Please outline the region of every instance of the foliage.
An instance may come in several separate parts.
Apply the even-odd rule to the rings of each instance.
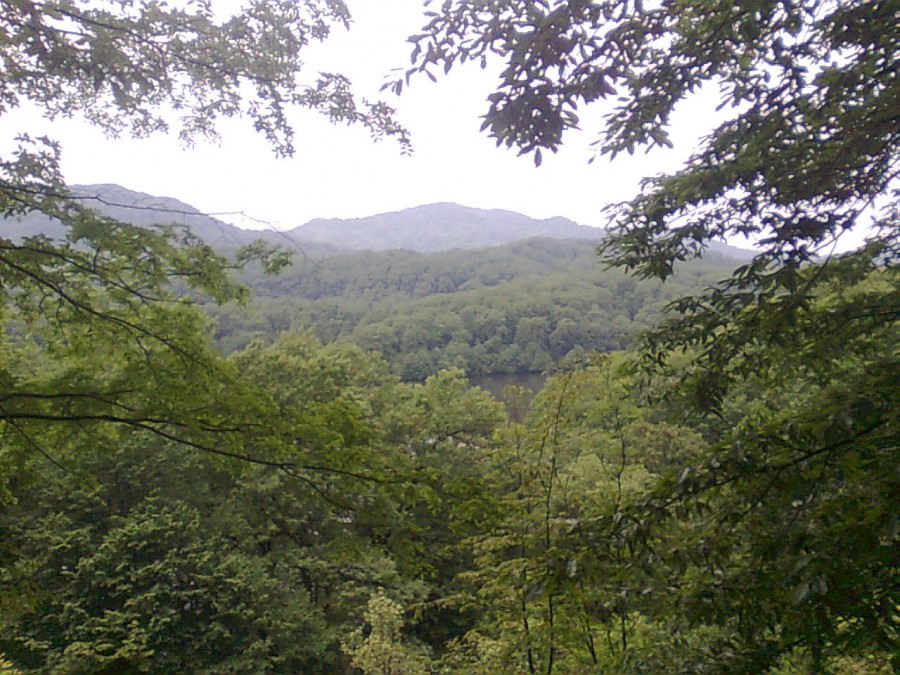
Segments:
[[[342,276],[324,262],[319,277],[258,284],[275,297],[278,284],[306,296],[294,305],[273,299],[260,337],[274,338],[296,318],[318,317],[315,327],[405,360],[400,371],[423,384],[403,384],[382,361],[349,344],[323,345],[308,333],[288,333],[222,358],[210,347],[192,299],[203,294],[218,301],[241,296],[218,257],[183,231],[134,228],[100,218],[72,201],[63,188],[53,144],[24,139],[17,155],[0,165],[0,211],[7,216],[38,209],[66,223],[67,240],[0,241],[0,385],[0,562],[0,667],[58,672],[337,672],[355,667],[366,672],[875,672],[897,667],[897,325],[897,208],[891,182],[897,171],[897,13],[887,1],[714,3],[684,0],[648,5],[627,0],[548,2],[447,0],[415,42],[414,70],[499,54],[508,66],[485,121],[498,140],[528,151],[558,146],[579,105],[620,89],[623,98],[608,118],[602,153],[666,143],[665,126],[674,105],[703,83],[718,83],[733,112],[680,173],[648,179],[642,194],[616,211],[618,233],[603,247],[608,259],[663,279],[712,236],[748,233],[761,237],[762,251],[728,279],[672,304],[675,314],[645,334],[633,355],[598,356],[583,347],[621,344],[592,329],[647,326],[657,306],[684,290],[610,273],[572,280],[549,257],[568,249],[567,268],[588,259],[569,245],[519,244],[529,262],[492,250],[475,267],[395,252]],[[296,90],[297,54],[245,51],[276,36],[295,48],[346,18],[342,3],[252,4],[246,13],[219,22],[209,8],[18,2],[0,17],[10,75],[0,87],[0,111],[32,99],[53,116],[81,112],[108,130],[142,134],[163,127],[166,103],[187,112],[179,128],[188,137],[209,132],[221,115],[258,114],[277,151],[291,148],[278,108],[290,100],[393,132],[380,107],[359,113],[341,94],[340,84]],[[501,405],[467,383],[465,370],[533,367],[560,362],[520,423],[505,419]],[[815,257],[825,243],[869,214],[876,222],[869,244],[843,256]],[[349,289],[355,298],[323,309],[308,305]],[[239,97],[248,82],[258,84],[263,107]],[[238,326],[222,336],[245,342],[239,317],[219,312]],[[704,268],[684,267],[688,282],[706,281]],[[158,39],[146,41],[133,29],[141,20]],[[548,278],[525,277],[524,266]]]
[[[384,364],[347,345],[324,347],[306,334],[287,335],[270,347],[255,345],[231,359],[248,381],[258,381],[269,395],[270,418],[281,420],[276,430],[293,449],[291,464],[223,463],[207,453],[187,454],[180,448],[120,427],[104,446],[86,448],[76,439],[55,438],[56,467],[44,467],[41,456],[26,456],[10,478],[12,502],[0,510],[0,539],[11,556],[9,576],[29,592],[3,607],[0,647],[18,665],[37,670],[276,672],[333,672],[347,666],[339,642],[355,629],[375,588],[383,588],[404,605],[415,607],[416,633],[440,647],[449,628],[442,622],[453,613],[436,607],[461,562],[453,558],[454,531],[445,527],[454,502],[446,493],[462,491],[471,476],[453,475],[467,460],[442,456],[462,439],[483,445],[502,415],[501,406],[476,390],[468,391],[461,373],[443,373],[425,385],[402,385],[386,374]]]
[[[343,647],[352,658],[351,665],[366,675],[414,675],[427,673],[429,661],[427,652],[416,646],[403,643],[401,633],[403,626],[402,607],[385,595],[382,588],[369,600],[365,616],[368,634],[364,635],[361,628],[349,635]]]
[[[760,253],[726,280],[672,304],[673,317],[648,333],[640,346],[650,395],[706,432],[708,445],[664,476],[649,498],[639,498],[623,512],[603,510],[582,535],[611,557],[610,542],[623,541],[634,558],[627,565],[610,567],[622,585],[661,599],[657,615],[723,628],[720,656],[729,672],[760,672],[789,652],[803,651],[816,671],[827,670],[832,659],[896,653],[896,514],[897,285],[898,219],[896,184],[900,138],[898,63],[900,35],[896,4],[888,1],[713,3],[691,0],[647,4],[628,0],[539,2],[452,0],[433,13],[422,34],[414,36],[413,66],[407,77],[436,65],[447,70],[466,60],[499,57],[506,66],[496,92],[490,95],[485,127],[499,142],[541,158],[541,149],[557,150],[565,131],[578,125],[577,106],[617,94],[596,147],[604,155],[669,144],[668,125],[674,108],[701,87],[717,87],[728,114],[678,173],[646,178],[639,196],[612,209],[614,235],[600,245],[605,259],[648,277],[668,278],[677,262],[698,255],[713,237],[747,235],[759,241]],[[827,253],[844,232],[871,223],[868,244],[842,257]],[[644,580],[629,570],[657,570],[660,576]],[[596,568],[606,574],[611,558]]]
[[[67,232],[60,240],[37,235],[20,241],[0,240],[0,314],[6,328],[2,347],[0,421],[6,440],[4,451],[44,452],[34,425],[61,425],[69,433],[101,434],[104,426],[125,425],[208,450],[218,443],[209,436],[223,435],[221,452],[234,455],[241,442],[236,438],[251,427],[228,392],[241,393],[227,369],[207,347],[199,318],[189,307],[188,293],[205,295],[218,302],[246,295],[229,277],[227,262],[186,231],[160,223],[157,227],[137,228],[97,215],[67,191],[59,169],[60,147],[51,140],[21,134],[14,155],[0,159],[0,217],[6,218],[38,212],[62,222]],[[240,13],[218,16],[207,2],[176,8],[153,3],[31,2],[3,3],[0,50],[5,69],[0,92],[0,115],[24,105],[35,105],[47,118],[80,115],[110,134],[144,136],[173,128],[184,142],[215,134],[218,119],[243,115],[249,117],[278,154],[292,153],[292,132],[284,112],[288,106],[299,105],[317,110],[337,122],[363,123],[375,133],[407,138],[381,102],[358,107],[343,76],[323,75],[311,86],[300,83],[300,51],[312,40],[325,39],[333,25],[346,25],[349,18],[343,2],[252,3]],[[259,259],[270,272],[285,265],[284,255],[253,244],[237,254],[236,265]],[[42,369],[37,376],[29,361],[38,351]]]
[[[5,657],[0,656],[0,672],[3,675],[19,675],[19,673]]]
[[[472,550],[472,566],[460,574],[462,584],[453,601],[480,609],[474,628],[453,643],[441,662],[450,669],[471,667],[473,654],[480,654],[502,672],[606,672],[620,670],[643,626],[655,627],[634,612],[612,572],[596,567],[597,547],[579,537],[580,528],[608,509],[619,512],[631,498],[646,494],[654,478],[648,467],[660,470],[704,443],[700,437],[686,429],[664,424],[651,425],[632,397],[633,379],[622,372],[623,359],[596,356],[569,360],[536,397],[522,425],[508,424],[497,449],[484,459],[488,480],[495,493],[489,519],[464,542]],[[613,560],[622,560],[625,554],[620,550]]]
[[[81,452],[78,474],[59,473],[36,480],[23,477],[17,506],[4,509],[1,521],[5,539],[19,549],[19,572],[38,589],[20,610],[4,617],[2,647],[19,665],[38,671],[70,672],[171,672],[175,670],[213,669],[222,672],[322,670],[328,661],[322,612],[302,593],[296,593],[297,573],[288,566],[260,557],[251,541],[230,539],[217,511],[228,498],[233,477],[196,456],[148,445],[136,447],[126,439],[118,452],[99,452],[87,461]],[[297,642],[297,632],[308,636]]]
[[[253,337],[272,341],[279,331],[299,326],[312,330],[322,341],[348,341],[380,353],[404,380],[421,381],[441,368],[460,367],[470,375],[544,371],[573,350],[608,351],[629,345],[637,331],[657,321],[666,303],[726,275],[737,262],[722,258],[685,265],[667,286],[653,280],[637,281],[619,272],[599,270],[591,243],[536,239],[486,250],[425,255],[406,251],[358,254],[306,262],[275,278],[247,278],[257,297],[250,312],[239,306],[207,307],[216,320],[215,339],[224,351],[243,346]]]
[[[0,114],[30,100],[50,118],[82,114],[88,121],[115,136],[124,131],[138,137],[172,129],[173,121],[167,118],[170,111],[178,111],[174,127],[182,140],[189,142],[200,136],[216,136],[216,122],[223,117],[246,116],[280,155],[293,154],[293,132],[286,117],[288,107],[301,106],[316,110],[336,121],[365,124],[376,134],[404,134],[392,121],[391,110],[379,102],[357,107],[345,77],[321,73],[313,84],[302,82],[300,53],[312,42],[325,40],[335,26],[349,27],[350,14],[341,0],[311,0],[307,2],[251,3],[236,13],[216,13],[209,2],[173,7],[143,1],[131,4],[25,0],[6,3],[0,25],[5,36],[2,53],[8,70],[0,92]]]
[[[171,469],[193,470],[167,446],[253,462],[271,471],[292,471],[300,483],[310,465],[297,468],[297,438],[318,439],[359,421],[336,405],[327,429],[303,411],[276,418],[273,392],[246,378],[209,346],[203,317],[192,305],[195,298],[244,301],[247,293],[228,276],[231,268],[259,260],[266,273],[284,267],[285,255],[255,243],[227,262],[186,230],[163,223],[137,228],[99,215],[67,190],[60,172],[60,146],[48,138],[31,138],[24,130],[12,155],[0,159],[0,218],[40,213],[63,224],[63,236],[0,240],[0,384],[0,492],[6,534],[0,546],[0,592],[10,656],[46,670],[188,670],[192,658],[216,670],[321,669],[328,640],[307,646],[285,637],[293,632],[319,632],[324,618],[306,594],[296,595],[295,567],[275,567],[231,543],[210,522],[209,503],[198,504],[188,497],[198,488],[163,470],[155,494],[115,495],[123,511],[110,513],[102,503],[110,476],[127,465],[126,448],[152,467],[154,457]],[[185,144],[216,135],[217,122],[228,117],[247,116],[279,155],[293,153],[293,133],[286,115],[289,106],[307,106],[336,122],[362,124],[376,136],[393,135],[406,147],[407,138],[384,103],[356,103],[344,76],[322,73],[307,85],[301,81],[302,49],[350,20],[342,1],[252,2],[239,12],[215,13],[210,2],[173,6],[152,2],[24,2],[4,2],[0,18],[0,58],[5,66],[0,91],[0,115],[30,105],[50,119],[79,115],[112,136],[174,131]],[[77,483],[93,473],[100,473],[98,491]],[[43,485],[37,475],[62,471]],[[76,501],[69,515],[61,494]]]
[[[852,320],[843,330],[821,333],[828,317],[853,296],[861,303],[883,275],[877,272],[863,287],[837,288],[835,296],[819,299],[800,323],[782,330],[782,344],[768,346],[761,360],[756,349],[747,348],[750,357],[734,359],[732,367],[745,371],[746,386],[756,399],[750,402],[726,398],[720,406],[729,426],[715,433],[711,452],[688,461],[677,475],[670,476],[638,512],[655,532],[635,532],[638,539],[649,535],[669,553],[678,579],[680,604],[694,619],[718,623],[736,623],[749,669],[764,667],[792,645],[804,645],[819,669],[830,655],[894,652],[896,599],[891,578],[897,545],[895,505],[898,486],[892,463],[897,441],[896,399],[897,395],[896,325],[872,326],[862,332]],[[695,387],[694,373],[682,378],[690,393]],[[673,518],[691,523],[687,529],[673,527]],[[679,542],[670,541],[665,530],[678,531]]]

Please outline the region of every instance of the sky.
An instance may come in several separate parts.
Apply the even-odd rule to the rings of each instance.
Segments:
[[[145,140],[111,139],[79,119],[46,121],[34,110],[17,110],[0,118],[0,135],[7,139],[20,130],[47,134],[62,143],[64,176],[70,184],[116,183],[133,190],[178,199],[241,227],[287,230],[316,218],[354,218],[437,202],[454,202],[473,207],[506,209],[539,218],[564,216],[584,225],[603,226],[603,206],[632,197],[642,176],[673,170],[687,158],[700,137],[713,127],[716,98],[708,93],[682,105],[672,120],[674,149],[616,158],[614,164],[603,158],[589,165],[591,143],[601,125],[602,107],[581,116],[590,127],[570,135],[558,155],[546,153],[542,167],[534,168],[532,159],[500,147],[478,129],[497,75],[470,63],[433,83],[422,76],[398,98],[378,91],[392,69],[407,67],[411,46],[405,39],[423,25],[421,0],[349,0],[354,23],[350,31],[337,30],[327,43],[310,50],[305,61],[311,77],[320,70],[343,72],[352,79],[360,96],[383,97],[397,109],[399,120],[412,132],[413,156],[403,156],[397,143],[388,139],[374,144],[366,130],[335,125],[309,111],[293,111],[291,119],[296,129],[296,156],[286,159],[276,158],[263,137],[253,131],[248,120],[228,120],[221,125],[222,141],[183,148],[175,138],[159,135]]]

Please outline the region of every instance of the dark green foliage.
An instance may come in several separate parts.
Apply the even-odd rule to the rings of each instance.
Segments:
[[[221,510],[235,487],[232,473],[178,451],[126,445],[124,449],[80,461],[77,475],[58,473],[15,492],[19,503],[2,511],[2,528],[6,541],[18,550],[20,571],[37,590],[24,607],[4,620],[0,650],[21,666],[41,672],[156,672],[211,670],[218,672],[323,672],[329,670],[324,615],[299,588],[303,582],[296,567],[259,554],[253,538],[236,539],[228,535],[239,529],[235,523],[223,521]]]
[[[60,437],[54,439],[54,456],[63,471],[32,456],[10,475],[10,503],[0,509],[0,531],[8,564],[3,573],[17,583],[16,603],[3,604],[1,651],[17,665],[40,671],[83,672],[334,672],[347,666],[340,642],[360,624],[367,602],[379,587],[417,614],[411,630],[436,649],[466,629],[466,614],[442,605],[467,557],[455,548],[467,521],[454,515],[461,502],[483,492],[476,458],[502,419],[502,407],[479,390],[470,390],[460,372],[440,374],[423,385],[402,385],[387,374],[384,364],[347,345],[324,347],[306,335],[286,335],[269,348],[257,344],[232,358],[247,380],[260,383],[280,424],[274,429],[292,449],[279,466],[218,462],[207,453],[191,453],[121,429],[94,450]]]
[[[324,341],[345,340],[382,354],[404,380],[421,381],[441,368],[460,367],[470,375],[546,371],[572,350],[609,351],[629,345],[637,331],[656,322],[665,303],[727,274],[736,262],[713,254],[708,261],[684,266],[673,283],[639,282],[618,272],[599,269],[591,243],[535,239],[485,250],[426,255],[405,251],[359,254],[305,262],[276,278],[249,278],[257,296],[250,313],[233,306],[208,308],[217,320],[215,339],[226,351],[243,345],[254,336],[271,341],[280,331],[296,325],[311,329]]]
[[[893,653],[898,638],[895,618],[898,598],[891,576],[896,563],[897,536],[895,507],[900,491],[895,469],[897,436],[896,279],[891,271],[877,269],[857,285],[843,275],[865,252],[804,272],[832,282],[832,293],[816,298],[792,324],[778,325],[778,338],[760,345],[750,336],[729,361],[727,372],[719,382],[695,371],[679,375],[678,390],[698,419],[706,416],[713,442],[708,453],[687,460],[634,513],[645,524],[634,536],[668,558],[678,578],[676,595],[687,616],[702,622],[731,625],[738,631],[741,651],[735,667],[751,671],[768,666],[790,647],[802,644],[818,667],[839,654]],[[668,539],[666,532],[678,532],[678,541]],[[711,406],[721,417],[706,412]]]

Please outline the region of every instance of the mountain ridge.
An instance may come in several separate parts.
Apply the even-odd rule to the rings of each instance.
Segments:
[[[474,249],[500,245],[533,237],[598,240],[604,235],[603,230],[582,225],[560,216],[543,219],[537,219],[511,211],[499,209],[481,209],[448,202],[441,202],[351,219],[315,219],[289,231],[303,240],[333,243],[340,241],[344,247],[353,250],[370,250],[377,251],[405,248],[425,253],[461,249]]]
[[[347,249],[315,242],[300,242],[286,233],[274,230],[249,230],[232,225],[175,198],[148,194],[111,183],[72,185],[70,190],[74,197],[84,205],[95,209],[103,215],[137,226],[148,227],[172,224],[185,226],[197,237],[220,252],[228,253],[240,247],[261,239],[269,243],[282,245],[314,257],[337,254]],[[66,229],[57,221],[35,211],[22,216],[0,219],[0,235],[16,240],[41,234],[54,238],[62,238]]]
[[[172,223],[185,226],[210,246],[226,253],[259,239],[296,250],[305,256],[322,257],[365,250],[380,251],[407,249],[422,253],[437,253],[445,251],[488,248],[538,237],[561,240],[581,240],[598,241],[606,234],[604,229],[581,225],[562,216],[538,219],[505,209],[483,209],[445,202],[424,205],[357,218],[317,218],[289,230],[279,231],[270,229],[252,230],[231,225],[175,198],[156,196],[109,183],[72,186],[71,191],[78,198],[104,215],[136,225],[148,227]],[[0,236],[15,239],[41,234],[59,238],[66,232],[60,224],[39,213],[31,213],[24,216],[0,219]],[[712,250],[737,259],[748,259],[753,252],[723,244],[713,243]]]

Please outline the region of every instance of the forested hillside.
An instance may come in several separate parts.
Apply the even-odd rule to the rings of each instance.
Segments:
[[[637,332],[658,322],[667,303],[728,275],[750,252],[718,244],[702,260],[685,264],[670,284],[635,279],[599,264],[595,244],[601,232],[559,220],[535,221],[519,214],[441,205],[379,216],[352,223],[333,221],[317,224],[322,239],[349,242],[352,248],[378,249],[354,253],[303,237],[307,226],[285,233],[241,230],[203,214],[187,204],[110,185],[78,186],[79,203],[111,218],[153,230],[172,223],[227,257],[259,238],[292,254],[292,263],[275,276],[266,276],[258,266],[245,270],[239,278],[253,293],[252,305],[204,303],[214,320],[215,341],[225,353],[247,346],[255,338],[271,344],[286,329],[309,330],[325,343],[343,340],[380,353],[403,380],[422,381],[442,368],[459,367],[470,375],[537,373],[551,368],[570,352],[609,351],[630,346]],[[11,236],[39,235],[60,236],[66,231],[61,221],[33,213],[23,218],[2,223]],[[392,241],[421,249],[382,250]],[[552,238],[521,238],[531,232],[547,232]],[[344,224],[360,232],[338,236]],[[479,241],[491,243],[491,247],[474,248]],[[480,238],[468,238],[476,228]],[[465,249],[451,247],[467,241]],[[575,239],[587,233],[593,238]]]
[[[739,263],[714,252],[703,261],[686,264],[669,283],[635,279],[615,270],[606,270],[598,262],[594,242],[532,239],[483,250],[424,254],[407,251],[369,252],[317,260],[300,260],[277,277],[247,276],[255,295],[251,309],[234,305],[208,307],[215,320],[215,339],[225,352],[247,345],[254,337],[270,343],[283,329],[310,329],[322,342],[347,341],[381,354],[403,380],[421,381],[442,368],[459,367],[469,375],[538,372],[550,369],[570,352],[611,351],[631,345],[637,332],[659,321],[666,303],[726,276]]]

